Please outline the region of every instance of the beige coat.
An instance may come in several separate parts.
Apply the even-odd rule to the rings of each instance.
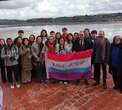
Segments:
[[[21,46],[20,51],[21,61],[22,71],[25,71],[32,70],[31,55],[32,57],[31,53],[31,49],[29,48],[24,47],[26,46]]]

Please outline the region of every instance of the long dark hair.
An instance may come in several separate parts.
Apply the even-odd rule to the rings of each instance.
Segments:
[[[42,41],[39,45],[40,50],[42,51],[42,50],[44,46],[44,45]],[[36,43],[38,39],[40,37],[42,40],[42,38],[43,37],[39,36],[36,37]]]
[[[22,43],[25,47],[29,47],[29,39],[27,38],[23,38]],[[28,45],[27,46],[24,44],[25,40],[28,40]]]
[[[5,43],[2,45],[0,46],[5,46],[6,45],[5,41],[6,40],[2,38],[1,37],[0,42],[3,41]]]
[[[73,35],[74,34],[70,33],[68,35],[67,43],[70,43],[70,41],[73,42]],[[72,40],[69,39],[69,36],[72,36]]]
[[[61,37],[62,37],[61,33],[59,32],[58,31],[55,35],[55,44],[56,43],[59,43]],[[56,37],[59,33],[60,37],[60,38],[58,38]],[[58,41],[58,42],[57,42],[57,41]]]
[[[119,46],[122,42],[122,40],[119,36],[114,36],[112,44],[115,45],[116,45],[115,41],[117,37],[119,37],[120,41],[120,42]]]
[[[40,34],[41,37],[46,37],[48,36],[47,31],[48,30],[43,29]],[[43,31],[44,32],[47,34],[44,36],[42,35]]]

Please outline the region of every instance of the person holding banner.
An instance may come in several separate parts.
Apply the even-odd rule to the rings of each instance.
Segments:
[[[65,42],[66,54],[71,54],[73,51],[73,37],[72,33],[69,33],[68,36],[66,44]]]
[[[68,54],[59,54],[47,53],[45,56],[46,70],[48,78],[53,78],[58,80],[64,83],[65,84],[66,84],[70,81],[74,81],[80,79],[87,79],[87,80],[91,79],[92,72],[91,71],[91,60],[92,50],[86,50],[88,51],[79,52]]]
[[[73,52],[80,52],[90,49],[89,46],[90,48],[89,44],[90,45],[89,41],[85,39],[85,37],[84,32],[80,31],[79,36],[79,38],[78,39],[74,41],[73,46]],[[85,84],[88,84],[88,80],[85,79]],[[77,80],[77,84],[79,84],[80,80]]]
[[[59,42],[61,37],[62,37],[60,32],[57,32],[55,36],[55,47],[56,53],[58,53],[59,47]]]
[[[66,43],[64,39],[65,38],[60,38],[59,43],[59,47],[57,53],[58,54],[62,55],[65,54],[66,54],[66,50],[65,45],[66,47]]]
[[[80,31],[79,36],[73,43],[73,52],[79,52],[83,51],[87,49],[87,42],[85,40],[84,32]]]
[[[60,38],[62,37],[60,32],[57,32],[55,36],[55,42],[56,44],[59,43]]]
[[[59,44],[59,50],[58,50],[57,54],[63,55],[67,54],[66,43],[65,39],[62,37],[61,39],[60,37]],[[62,82],[66,85],[67,85],[69,81],[65,80],[66,81],[60,81],[61,84]],[[67,40],[68,40],[68,39],[67,38]]]
[[[43,49],[43,54],[45,54],[45,53],[52,53],[55,54],[56,53],[56,42],[55,42],[55,39],[54,36],[50,36],[47,41]],[[57,81],[56,79],[51,78],[49,80],[52,83],[56,83]],[[43,66],[45,68],[45,65]],[[46,62],[44,61],[44,62]],[[44,64],[45,64],[45,63]]]
[[[107,75],[107,66],[109,62],[110,45],[109,41],[107,41],[109,40],[105,38],[105,34],[104,31],[99,31],[99,34],[94,44],[93,52],[93,56],[94,70],[94,76],[95,82],[96,80],[95,86],[100,84],[100,78],[101,68],[102,66],[103,78],[103,88],[106,89],[107,87],[106,81]]]
[[[50,36],[48,39],[46,46],[45,44],[46,48],[45,46],[46,52],[55,53],[56,51],[55,44],[55,40],[53,36]]]

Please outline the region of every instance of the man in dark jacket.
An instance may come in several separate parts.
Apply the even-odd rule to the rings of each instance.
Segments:
[[[91,42],[90,38],[85,38],[84,34],[85,33],[81,31],[79,34],[79,38],[74,41],[73,44],[73,49],[71,49],[75,52],[80,52],[86,50],[94,48],[93,47],[92,40]]]
[[[85,38],[84,32],[80,31],[79,36],[80,37],[73,42],[73,46],[72,51],[75,52],[79,52],[84,51],[89,49],[93,49],[91,48],[93,47],[90,39],[89,38]],[[86,85],[87,83],[88,85],[88,80],[87,79],[84,80]],[[79,84],[80,80],[77,80],[77,84]]]
[[[100,83],[100,73],[101,67],[102,65],[103,79],[103,86],[105,90],[107,87],[106,81],[107,73],[107,64],[109,63],[109,59],[110,45],[109,41],[105,38],[105,34],[104,31],[99,31],[99,34],[94,44],[93,52],[93,56],[94,70],[94,78],[96,82],[95,86],[96,85],[99,85]]]

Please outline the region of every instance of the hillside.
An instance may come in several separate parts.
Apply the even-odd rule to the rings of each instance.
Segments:
[[[7,19],[3,20],[4,19],[0,20],[0,25],[5,25],[10,26],[14,25],[21,26],[28,25],[26,26],[31,25],[46,25],[57,24],[61,25],[59,24],[70,24],[85,23],[97,23],[101,22],[99,23],[112,22],[117,22],[122,21],[122,13],[114,13],[110,14],[106,14],[90,15],[80,16],[66,17],[50,18],[39,18],[35,19],[21,20],[5,20]]]

